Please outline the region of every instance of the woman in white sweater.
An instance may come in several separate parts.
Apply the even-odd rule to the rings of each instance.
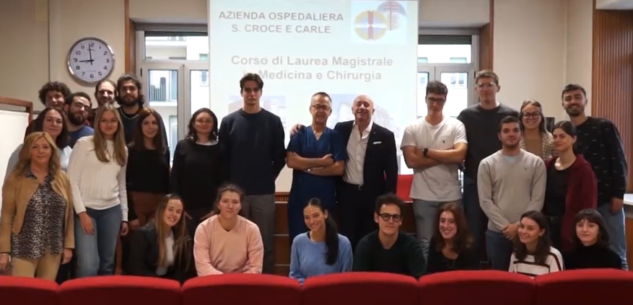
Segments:
[[[126,185],[126,172],[127,150],[124,139],[122,121],[113,105],[105,105],[96,112],[94,135],[81,138],[77,142],[70,157],[68,168],[68,173],[72,188],[76,216],[75,225],[76,252],[77,262],[77,277],[83,277],[113,274],[116,246],[119,234],[126,235],[128,230],[127,219],[128,211]]]

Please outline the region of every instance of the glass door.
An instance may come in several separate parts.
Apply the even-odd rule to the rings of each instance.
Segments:
[[[418,64],[418,71],[416,83],[417,83],[417,103],[416,112],[418,118],[426,116],[427,112],[427,107],[425,99],[426,93],[426,89],[428,82],[436,79],[435,70],[435,66],[431,65],[422,64]]]
[[[208,69],[209,67],[209,63],[204,61],[191,61],[186,63],[184,67],[185,83],[185,99],[187,102],[184,110],[185,114],[186,126],[192,114],[201,108],[210,108],[209,73]],[[217,124],[220,122],[214,122]]]
[[[447,116],[456,118],[462,110],[471,105],[475,99],[474,85],[475,71],[470,65],[437,65],[435,68],[435,79],[440,81],[448,87],[448,92],[447,101],[442,112]]]
[[[177,142],[184,137],[186,130],[186,121],[183,116],[185,112],[183,108],[186,104],[184,85],[184,66],[181,64],[165,62],[153,62],[144,64],[141,70],[142,80],[144,85],[145,101],[146,105],[154,109],[161,115],[167,134],[168,143],[172,158]]]

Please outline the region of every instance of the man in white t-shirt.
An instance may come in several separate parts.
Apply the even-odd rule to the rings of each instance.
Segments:
[[[430,81],[426,89],[426,102],[428,111],[426,117],[420,118],[413,123],[406,127],[401,146],[407,167],[414,169],[414,175],[410,195],[413,200],[413,204],[417,236],[421,243],[425,260],[428,256],[430,240],[437,226],[435,220],[437,208],[444,202],[460,202],[462,197],[461,188],[458,178],[459,165],[463,162],[467,149],[467,143],[465,127],[459,120],[444,116],[442,112],[447,99],[448,87],[439,81]]]

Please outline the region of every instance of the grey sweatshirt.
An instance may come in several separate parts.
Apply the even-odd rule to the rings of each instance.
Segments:
[[[499,151],[482,160],[479,165],[477,182],[480,205],[489,220],[488,227],[491,231],[500,232],[506,225],[519,222],[522,214],[529,210],[541,211],[543,206],[546,186],[546,168],[542,158],[523,150],[516,156],[505,156]]]

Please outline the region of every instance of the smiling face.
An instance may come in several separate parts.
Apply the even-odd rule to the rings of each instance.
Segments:
[[[526,244],[532,244],[537,243],[540,237],[545,233],[545,229],[539,227],[539,225],[532,219],[527,217],[523,217],[520,222],[518,230],[518,235],[521,243]]]
[[[525,130],[533,130],[538,129],[540,124],[542,120],[542,113],[540,107],[533,104],[528,104],[521,108],[521,116],[522,124]]]
[[[63,118],[60,112],[53,110],[49,110],[46,114],[42,126],[42,131],[48,133],[53,139],[57,139],[61,132],[64,124]]]
[[[312,232],[323,230],[325,227],[325,221],[328,216],[328,212],[323,212],[319,207],[312,205],[308,205],[303,209],[304,221],[307,228]]]
[[[142,125],[141,125],[143,136],[148,139],[153,139],[156,135],[158,132],[159,128],[159,124],[156,118],[153,114],[151,114],[145,118],[142,122]]]
[[[584,246],[591,246],[597,243],[599,235],[600,227],[598,224],[591,222],[587,219],[581,219],[576,225],[576,233],[578,238]]]
[[[567,113],[571,117],[576,117],[584,113],[585,107],[587,103],[587,99],[585,95],[581,89],[577,89],[575,90],[571,90],[564,93],[562,99],[563,99],[562,103],[563,107]]]
[[[51,158],[52,152],[52,147],[44,137],[40,137],[40,138],[33,142],[30,148],[30,156],[31,162],[35,164],[41,165],[46,168]]]
[[[183,211],[183,207],[182,202],[178,199],[170,199],[167,204],[163,213],[163,220],[166,225],[170,228],[174,227],[180,220],[182,216]]]
[[[112,110],[104,111],[104,112],[99,121],[99,128],[105,139],[113,139],[114,135],[117,131],[119,126],[119,121],[115,114]]]
[[[386,235],[393,235],[397,233],[402,223],[402,212],[397,204],[383,204],[380,209],[380,213],[374,215],[374,220],[378,225],[380,232]]]
[[[311,101],[310,110],[314,123],[321,124],[326,124],[329,117],[331,113],[331,102],[329,98],[323,95],[318,94],[313,96]]]
[[[241,209],[241,200],[240,196],[237,192],[231,191],[226,191],[222,193],[220,199],[218,203],[218,208],[220,211],[220,216],[226,218],[233,218],[237,217]]]
[[[450,240],[454,238],[458,232],[456,223],[455,218],[452,212],[448,211],[445,211],[440,214],[439,223],[439,230],[442,238],[446,240]]]

